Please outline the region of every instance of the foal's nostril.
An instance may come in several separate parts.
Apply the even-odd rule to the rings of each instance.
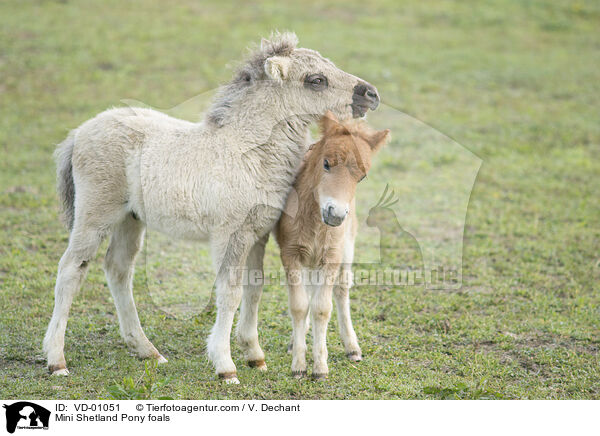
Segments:
[[[365,96],[368,90],[367,86],[364,84],[359,84],[355,86],[354,90],[354,94],[361,96]]]
[[[365,97],[371,104],[371,109],[375,109],[378,105],[380,99],[376,89],[373,85],[367,84],[367,88],[365,93]]]
[[[332,205],[331,204],[328,208],[328,215],[332,215],[334,210],[334,206]]]

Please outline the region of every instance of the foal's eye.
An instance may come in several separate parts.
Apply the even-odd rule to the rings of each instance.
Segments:
[[[330,169],[330,165],[327,159],[325,159],[323,165],[324,169],[327,171],[331,170]]]
[[[327,78],[321,74],[311,74],[306,77],[304,83],[305,87],[309,88],[316,91],[321,91],[328,87],[328,83]]]
[[[365,174],[359,179],[358,183],[359,181],[359,183],[366,178],[366,174]]]

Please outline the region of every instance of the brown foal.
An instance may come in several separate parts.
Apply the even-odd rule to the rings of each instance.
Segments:
[[[341,123],[329,111],[320,121],[322,138],[311,146],[304,160],[294,185],[295,191],[287,200],[286,208],[275,228],[275,232],[288,282],[290,313],[293,327],[292,344],[292,372],[295,377],[306,376],[306,333],[308,329],[310,312],[313,328],[313,378],[325,378],[328,373],[326,339],[326,332],[332,309],[332,293],[335,298],[338,314],[340,332],[347,357],[353,361],[361,361],[362,355],[350,317],[349,290],[352,285],[351,269],[357,225],[354,197],[357,185],[366,175],[371,165],[371,157],[388,139],[390,130],[374,131],[363,122],[352,121]]]

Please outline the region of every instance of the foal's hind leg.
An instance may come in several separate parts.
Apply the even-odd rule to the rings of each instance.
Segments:
[[[267,369],[265,362],[265,355],[259,344],[257,326],[258,328],[258,308],[262,292],[264,282],[263,275],[263,263],[265,248],[269,235],[268,233],[256,242],[249,254],[246,263],[248,274],[248,282],[244,287],[240,311],[240,315],[237,327],[237,335],[238,341],[250,366],[263,371]]]
[[[133,297],[132,286],[136,256],[142,247],[145,229],[144,224],[131,215],[127,215],[123,221],[115,226],[107,253],[105,258],[104,267],[110,290],[115,302],[120,325],[121,335],[129,347],[141,358],[156,358],[160,364],[167,361],[146,337],[141,327]]]
[[[84,280],[88,269],[88,264],[93,258],[104,236],[104,232],[100,230],[77,225],[77,221],[70,238],[69,244],[59,263],[57,279],[55,289],[55,303],[52,317],[43,342],[43,347],[48,359],[48,369],[54,375],[68,375],[64,354],[64,339],[69,311],[74,297]]]

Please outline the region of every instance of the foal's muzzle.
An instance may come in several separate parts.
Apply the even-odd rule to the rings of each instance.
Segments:
[[[369,109],[374,110],[379,106],[380,98],[377,89],[372,85],[366,82],[359,82],[354,88],[352,107],[353,115],[354,118],[363,117]]]
[[[328,207],[321,209],[323,222],[329,226],[336,227],[342,224],[348,213],[348,210],[339,211],[334,205],[329,205]]]

